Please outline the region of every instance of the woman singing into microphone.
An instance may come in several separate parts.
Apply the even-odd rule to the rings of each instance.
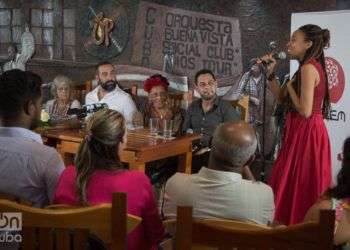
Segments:
[[[302,222],[308,209],[315,203],[317,199],[331,184],[331,158],[329,137],[323,119],[328,117],[330,109],[328,82],[325,64],[324,49],[329,46],[330,37],[329,30],[323,29],[316,25],[308,24],[301,27],[294,32],[287,46],[290,57],[299,61],[299,69],[285,87],[280,88],[277,83],[273,72],[276,62],[271,55],[261,58],[272,62],[268,67],[268,78],[271,89],[279,100],[283,102],[289,107],[287,115],[282,146],[274,165],[269,183],[274,190],[275,200],[275,220],[288,225]]]

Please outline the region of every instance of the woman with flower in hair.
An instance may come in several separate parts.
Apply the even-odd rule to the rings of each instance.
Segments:
[[[275,220],[285,224],[293,224],[302,222],[307,211],[324,191],[328,189],[331,183],[331,156],[329,136],[323,119],[328,117],[330,109],[329,89],[323,49],[329,47],[330,37],[329,31],[311,23],[300,27],[293,33],[290,41],[287,46],[290,57],[299,61],[299,69],[292,78],[281,90],[274,76],[273,69],[276,62],[271,55],[268,59],[272,65],[268,66],[268,77],[271,89],[279,100],[287,104],[289,108],[285,121],[283,143],[273,168],[269,183],[273,189],[275,197]]]
[[[168,89],[169,84],[168,79],[159,74],[155,74],[148,78],[144,83],[144,89],[148,94],[148,102],[145,106],[141,107],[141,112],[143,115],[143,121],[145,126],[148,126],[150,118],[157,118],[160,120],[173,120],[173,131],[175,135],[180,133],[183,120],[180,108],[176,107],[171,107],[169,102]]]
[[[183,116],[180,107],[172,107],[169,100],[168,89],[169,84],[168,79],[159,74],[155,74],[148,78],[144,83],[144,89],[148,94],[148,99],[145,105],[140,105],[140,110],[143,117],[143,122],[144,126],[148,127],[150,119],[155,118],[159,119],[159,124],[161,128],[162,125],[162,120],[173,120],[173,135],[178,135],[181,133],[181,129],[183,121]],[[167,179],[177,171],[177,157],[173,157],[155,161],[148,164],[147,172],[148,176],[150,176],[152,184],[164,184]]]
[[[127,212],[142,218],[141,224],[128,234],[127,249],[131,250],[148,249],[157,249],[157,243],[163,238],[164,230],[159,215],[152,187],[148,177],[144,173],[137,171],[131,171],[124,168],[120,160],[120,154],[126,142],[125,120],[122,114],[117,111],[107,109],[103,109],[93,114],[87,122],[86,129],[87,136],[81,144],[75,159],[75,166],[69,166],[63,172],[57,185],[53,202],[58,204],[81,205],[94,205],[104,203],[110,203],[112,200],[112,194],[116,192],[123,192],[127,194]]]

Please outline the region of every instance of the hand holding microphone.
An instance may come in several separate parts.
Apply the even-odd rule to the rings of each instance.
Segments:
[[[270,82],[271,81],[275,78],[274,70],[275,71],[277,60],[283,60],[287,57],[285,52],[283,51],[277,52],[277,44],[275,41],[271,41],[268,46],[268,51],[269,53],[260,58],[262,60],[261,61],[266,68],[266,72],[267,78]]]
[[[277,60],[282,60],[286,59],[287,56],[285,52],[283,51],[277,52],[277,48],[278,46],[276,41],[271,41],[268,46],[268,53],[273,55],[272,56]]]
[[[275,41],[271,41],[268,46],[268,53],[262,57],[261,58],[262,62],[267,66],[272,63],[273,64],[278,60],[283,60],[287,58],[287,56],[285,52],[283,51],[277,52],[277,42]]]
[[[261,57],[257,60],[257,63],[261,63],[265,66],[266,70],[266,75],[269,80],[270,78],[270,76],[274,75],[275,68],[276,68],[277,61],[274,57],[272,52]]]

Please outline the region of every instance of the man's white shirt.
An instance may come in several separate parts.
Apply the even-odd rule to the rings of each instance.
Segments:
[[[133,117],[136,111],[136,107],[130,95],[121,89],[117,86],[116,85],[116,89],[111,92],[107,93],[101,100],[99,100],[98,95],[99,89],[100,91],[101,86],[97,86],[97,87],[86,95],[85,102],[86,105],[97,103],[105,103],[107,104],[109,109],[115,110],[119,112],[123,115],[125,119],[127,124],[130,125],[132,124]]]
[[[170,178],[167,182],[165,189],[163,210],[166,217],[176,217],[176,210],[177,206],[193,206],[193,216],[197,218],[221,218],[255,222],[256,223],[265,225],[273,220],[274,210],[274,202],[272,188],[265,184],[260,182],[254,182],[242,179],[242,175],[232,172],[220,171],[202,167],[198,174],[189,175],[181,173],[177,173]]]

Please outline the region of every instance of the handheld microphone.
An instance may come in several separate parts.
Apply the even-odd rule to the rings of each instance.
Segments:
[[[273,53],[273,58],[277,60],[285,60],[287,57],[286,53],[283,51],[278,52],[280,53]]]
[[[90,114],[94,113],[104,108],[108,108],[108,105],[105,103],[92,103],[94,104],[83,105],[82,108],[76,108],[68,109],[67,114],[68,115],[75,115],[79,118],[84,118],[89,114]]]
[[[268,48],[268,53],[272,53],[272,54],[274,58],[274,59],[278,60],[282,60],[286,59],[287,56],[285,52],[283,51],[277,52],[277,49],[278,45],[276,41],[271,41],[270,43],[269,41]]]
[[[268,46],[268,50],[270,53],[275,51],[277,47],[277,42],[275,41],[271,41]]]

